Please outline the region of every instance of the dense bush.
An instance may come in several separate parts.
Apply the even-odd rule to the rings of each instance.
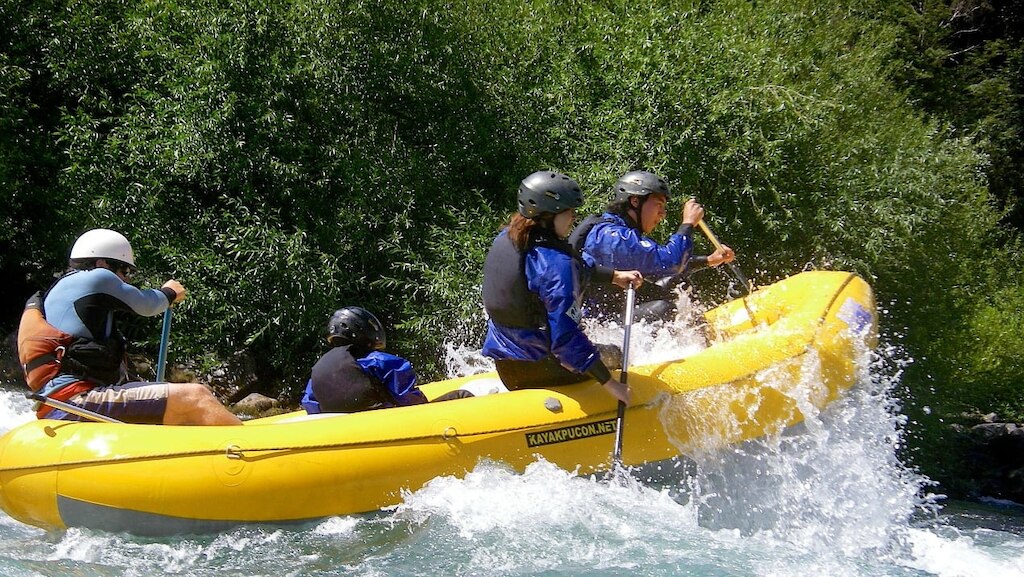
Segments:
[[[241,0],[23,2],[3,0],[0,64],[0,182],[9,198],[2,208],[3,267],[19,279],[4,292],[6,324],[13,326],[22,292],[49,281],[76,235],[96,225],[117,228],[132,238],[150,285],[176,275],[192,291],[175,324],[175,355],[220,359],[242,349],[254,354],[267,381],[298,382],[320,350],[321,325],[334,307],[357,303],[377,311],[391,330],[391,350],[411,356],[427,377],[438,376],[440,343],[452,338],[480,343],[479,270],[492,236],[514,206],[514,186],[528,172],[549,166],[577,177],[588,192],[586,209],[599,210],[616,175],[633,168],[652,168],[668,177],[680,199],[694,194],[708,206],[710,222],[763,284],[811,266],[857,270],[872,282],[885,309],[884,330],[917,360],[907,375],[909,410],[937,416],[990,407],[1020,414],[1021,282],[1015,236],[999,230],[1000,205],[989,196],[985,172],[992,149],[944,118],[922,112],[907,40],[914,11],[875,1],[828,3],[795,0],[694,2],[608,2]],[[156,320],[134,332],[153,347]]]

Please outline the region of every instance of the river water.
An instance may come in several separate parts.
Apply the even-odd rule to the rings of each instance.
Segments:
[[[326,519],[300,527],[243,526],[222,534],[155,539],[77,529],[50,533],[20,523],[0,512],[0,576],[140,576],[161,575],[232,576],[521,576],[798,576],[1024,576],[1024,510],[1009,503],[976,504],[948,503],[929,493],[928,480],[902,466],[896,456],[905,420],[893,395],[903,362],[896,348],[883,346],[862,358],[859,384],[842,399],[780,435],[685,460],[667,462],[634,470],[630,478],[612,484],[600,478],[577,476],[540,460],[518,475],[497,463],[482,463],[465,478],[437,478],[390,511]],[[633,341],[636,362],[652,362],[687,338],[677,330],[662,330]],[[20,391],[0,390],[0,434],[33,417]],[[450,370],[455,373],[482,365],[472,351],[449,348]]]

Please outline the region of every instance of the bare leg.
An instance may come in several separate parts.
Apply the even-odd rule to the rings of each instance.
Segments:
[[[206,386],[198,383],[169,383],[168,399],[163,421],[164,425],[240,425],[241,421],[232,413],[226,409]]]

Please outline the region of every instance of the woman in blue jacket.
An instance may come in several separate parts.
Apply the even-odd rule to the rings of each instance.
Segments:
[[[579,326],[583,283],[612,283],[622,288],[643,282],[638,271],[616,271],[609,268],[588,266],[565,240],[571,231],[576,209],[584,202],[579,185],[566,175],[551,171],[538,171],[525,178],[518,189],[518,211],[492,244],[484,265],[483,300],[489,319],[483,354],[493,359],[500,378],[509,390],[564,385],[593,378],[617,399],[628,404],[630,397],[629,388],[612,377],[596,349]]]

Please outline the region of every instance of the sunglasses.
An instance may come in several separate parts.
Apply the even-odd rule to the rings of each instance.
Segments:
[[[126,263],[118,262],[114,269],[115,272],[123,276],[126,280],[131,279],[137,270],[136,267]]]

